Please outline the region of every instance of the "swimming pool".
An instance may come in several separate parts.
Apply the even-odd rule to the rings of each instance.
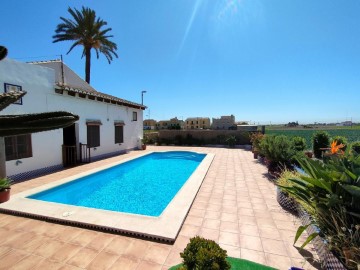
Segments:
[[[41,182],[46,183],[19,193],[12,195],[10,200],[4,203],[0,204],[0,212],[35,218],[64,224],[117,233],[142,237],[169,242],[174,242],[201,185],[210,167],[215,156],[212,152],[200,153],[184,151],[177,151],[188,155],[199,154],[204,156],[202,160],[176,193],[159,216],[152,216],[148,215],[108,210],[49,201],[46,201],[30,198],[35,195],[44,195],[49,191],[64,187],[73,182],[80,181],[84,178],[91,175],[96,175],[101,172],[122,164],[136,164],[138,159],[146,158],[156,152],[146,151],[139,151],[119,156],[111,159],[113,163],[108,163],[107,160],[91,163],[87,165],[74,168],[74,171],[81,171],[81,172],[54,182],[53,177],[58,177],[63,173],[60,172],[42,177]],[[143,185],[136,190],[143,190],[146,185]],[[172,152],[164,151],[160,151],[166,154],[172,154]],[[76,193],[82,193],[82,188]],[[148,197],[147,202],[153,199]],[[176,154],[172,158],[176,160]]]
[[[145,156],[115,166],[81,178],[45,191],[29,196],[28,198],[45,201],[87,207],[136,214],[151,216],[160,216],[169,203],[198,166],[206,155],[192,152],[182,151],[172,151],[168,152],[155,152]]]

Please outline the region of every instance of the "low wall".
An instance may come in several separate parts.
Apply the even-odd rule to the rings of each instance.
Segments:
[[[228,130],[158,130],[158,136],[156,142],[160,144],[190,145],[226,145],[229,143],[225,140],[231,136],[236,136],[236,145],[246,145],[250,144],[249,133],[248,131]]]

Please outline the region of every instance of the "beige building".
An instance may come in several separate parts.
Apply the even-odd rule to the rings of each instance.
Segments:
[[[144,120],[143,123],[143,129],[146,130],[155,130],[156,128],[157,121],[153,119],[146,119],[148,120]]]
[[[215,130],[226,130],[234,128],[236,129],[235,122],[235,116],[233,115],[229,115],[231,116],[222,116],[219,118],[212,118],[212,123],[211,128]]]
[[[192,118],[187,118],[185,122],[185,129],[210,129],[210,118],[206,117],[190,117]]]
[[[182,120],[180,120],[176,117],[169,120],[162,120],[156,123],[156,129],[184,129],[184,121]]]

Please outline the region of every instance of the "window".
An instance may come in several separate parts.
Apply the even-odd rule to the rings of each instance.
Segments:
[[[122,143],[124,142],[123,135],[123,125],[115,125],[115,143],[118,144]]]
[[[137,112],[133,112],[132,122],[133,121],[137,121]]]
[[[5,147],[6,159],[7,161],[12,160],[25,158],[32,157],[32,151],[31,134],[27,134],[25,135],[13,136],[9,137],[5,137]]]
[[[96,147],[100,146],[100,125],[98,124],[88,124],[87,127],[87,144],[89,148],[92,147]]]

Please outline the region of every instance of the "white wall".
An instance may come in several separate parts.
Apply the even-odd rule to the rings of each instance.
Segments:
[[[122,150],[135,148],[139,146],[139,139],[143,133],[143,111],[140,109],[136,109],[72,96],[56,94],[54,90],[55,75],[53,69],[40,66],[17,62],[9,59],[6,59],[0,62],[0,92],[4,92],[4,83],[8,83],[22,86],[27,93],[23,98],[23,105],[17,105],[13,104],[0,112],[0,115],[11,114],[20,114],[53,111],[67,111],[80,115],[80,120],[78,121],[79,131],[79,136],[78,141],[82,143],[87,143],[87,137],[86,120],[90,119],[95,120],[99,120],[103,123],[100,127],[100,146],[95,149],[91,149],[91,156],[97,156]],[[62,164],[62,152],[61,147],[63,143],[63,133],[62,129],[32,134],[32,141],[33,157],[29,158],[21,159],[21,163],[16,164],[16,160],[7,162],[7,174],[11,175],[55,165]],[[114,143],[114,120],[123,120],[125,124],[124,129],[124,143],[120,145]],[[138,117],[137,121],[132,121],[132,114],[134,110],[138,113]]]

